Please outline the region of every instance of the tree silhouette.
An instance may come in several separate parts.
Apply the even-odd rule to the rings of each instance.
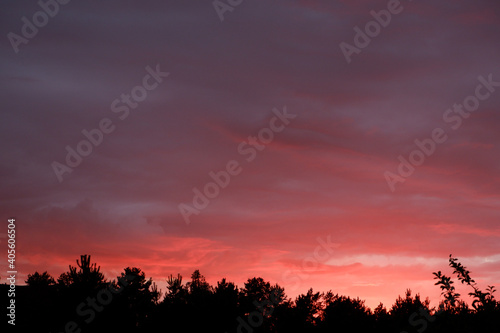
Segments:
[[[47,287],[55,285],[55,281],[53,277],[46,271],[41,274],[37,271],[36,272],[32,274],[28,274],[28,277],[26,281],[25,281],[27,285],[32,287],[39,288]]]
[[[272,317],[277,307],[278,307],[286,302],[286,296],[283,288],[276,284],[272,285],[260,277],[248,279],[240,293],[240,309],[246,320],[254,321],[258,323],[255,329],[256,333],[260,331],[265,332],[271,331],[273,326],[277,324],[276,316]]]
[[[493,286],[488,286],[485,293],[479,289],[476,282],[471,276],[469,270],[450,254],[448,261],[450,266],[460,282],[471,287],[473,291],[467,294],[473,298],[472,305],[472,310],[460,297],[461,295],[456,292],[453,285],[454,281],[449,277],[441,273],[441,271],[433,272],[435,280],[439,280],[434,284],[440,286],[444,300],[440,302],[439,306],[440,310],[439,317],[435,324],[437,332],[446,329],[465,332],[465,327],[474,327],[474,331],[481,332],[491,331],[492,328],[498,329],[500,326],[500,304],[495,299],[493,294],[495,290]]]
[[[477,311],[493,311],[498,308],[498,303],[495,299],[493,293],[496,291],[493,286],[488,286],[486,292],[482,292],[478,287],[474,279],[471,278],[469,270],[450,254],[449,257],[449,265],[453,270],[453,274],[456,274],[459,281],[469,286],[474,290],[468,294],[473,297],[472,307]],[[438,280],[434,285],[439,285],[443,292],[444,299],[442,308],[446,311],[453,312],[461,312],[467,310],[467,305],[459,299],[460,294],[456,293],[451,278],[444,275],[440,271],[433,273]]]
[[[126,285],[120,295],[124,298],[133,306],[147,306],[156,304],[160,296],[160,293],[152,280],[152,278],[146,279],[145,274],[140,268],[132,267],[127,267],[118,279],[122,284]]]
[[[171,273],[167,279],[167,291],[165,295],[165,300],[168,300],[170,302],[179,304],[180,303],[187,303],[188,288],[182,284],[182,277],[179,273],[175,278]]]
[[[151,325],[148,321],[149,315],[153,313],[158,302],[160,294],[152,280],[152,278],[146,279],[145,273],[139,268],[135,267],[126,267],[119,277],[109,286],[117,290],[116,302],[114,300],[114,316],[118,317],[123,329],[130,327],[142,328]]]
[[[213,309],[215,309],[217,313],[214,325],[217,332],[228,332],[234,329],[238,315],[239,305],[239,297],[240,293],[238,288],[233,282],[228,282],[224,277],[222,280],[217,282],[217,286],[214,288],[213,299]]]
[[[18,309],[19,313],[26,313],[30,314],[30,319],[34,322],[38,322],[39,324],[38,329],[42,331],[49,329],[49,324],[46,320],[49,316],[53,316],[53,311],[58,305],[58,300],[54,296],[56,288],[54,278],[46,271],[40,274],[37,270],[34,274],[28,274],[26,281],[29,291],[30,301],[28,302],[18,303]],[[22,294],[16,296],[22,298]]]
[[[341,332],[353,329],[357,331],[368,331],[372,328],[371,317],[371,311],[360,298],[352,298],[336,294],[335,295],[330,291],[325,294],[325,307],[323,317],[323,327],[328,330],[337,330]]]
[[[429,312],[429,308],[430,300],[428,299],[422,301],[418,293],[412,298],[412,291],[408,288],[405,293],[405,297],[398,296],[395,303],[392,307],[390,311],[392,315],[396,315],[404,317],[407,317],[413,313],[418,311],[423,308]]]
[[[62,274],[58,279],[58,283],[66,286],[70,286],[87,290],[97,289],[105,287],[106,283],[104,276],[100,271],[100,267],[95,263],[91,264],[91,256],[86,254],[80,256],[80,262],[77,258],[77,268],[69,264],[69,271]]]
[[[382,302],[380,302],[378,306],[373,310],[373,316],[375,321],[375,325],[378,329],[382,331],[387,332],[391,330],[391,317],[385,306],[384,306]]]
[[[320,318],[319,316],[323,310],[323,306],[321,300],[323,294],[318,292],[314,293],[311,287],[306,294],[298,295],[295,301],[296,313],[297,318],[301,321],[310,325],[315,326],[317,322]]]
[[[191,282],[186,283],[186,288],[188,289],[190,297],[192,302],[202,302],[208,298],[212,293],[212,288],[209,283],[206,282],[205,277],[201,274],[199,270],[195,270],[191,276]]]
[[[311,287],[306,294],[302,294],[297,296],[293,304],[292,303],[288,304],[282,309],[277,309],[279,320],[279,331],[289,332],[295,330],[299,330],[302,332],[312,332],[317,329],[318,324],[321,323],[323,307],[323,298],[324,294],[319,292],[314,293]]]
[[[185,284],[180,274],[168,276],[166,294],[160,302],[161,292],[139,267],[128,267],[114,280],[108,283],[97,264],[91,262],[91,255],[82,255],[76,266],[69,265],[69,271],[61,274],[57,284],[47,272],[29,274],[25,286],[17,286],[16,294],[19,313],[23,313],[23,320],[16,326],[20,331],[53,332],[72,331],[65,328],[70,323],[76,332],[109,332],[136,333],[161,331],[208,332],[283,333],[363,332],[449,333],[496,332],[500,326],[500,307],[494,296],[495,288],[489,285],[483,293],[467,268],[450,255],[449,264],[458,280],[471,288],[472,308],[468,307],[454,288],[454,281],[440,271],[433,273],[436,283],[441,289],[444,300],[439,304],[439,310],[430,307],[429,299],[422,300],[419,294],[413,295],[409,288],[403,296],[399,296],[388,310],[380,303],[372,312],[361,299],[338,294],[315,292],[311,288],[304,294],[299,294],[293,302],[286,296],[285,289],[260,277],[249,278],[241,289],[224,278],[213,287],[197,269],[193,272],[189,281]],[[6,293],[9,285],[0,285],[0,292]]]

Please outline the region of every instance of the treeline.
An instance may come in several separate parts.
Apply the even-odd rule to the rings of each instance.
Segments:
[[[494,287],[489,286],[485,292],[481,291],[466,269],[454,258],[450,257],[450,266],[460,282],[471,287],[471,306],[467,305],[455,291],[453,279],[439,272],[434,273],[437,285],[442,289],[443,299],[437,308],[431,308],[428,299],[422,300],[419,294],[413,295],[409,289],[388,308],[381,304],[372,311],[362,300],[331,292],[316,292],[311,289],[293,300],[286,296],[284,288],[266,281],[260,277],[248,279],[241,288],[224,279],[211,286],[197,269],[186,283],[180,275],[167,277],[167,290],[163,294],[141,269],[128,267],[115,280],[107,280],[88,255],[82,255],[76,266],[69,266],[69,271],[61,274],[56,280],[46,272],[28,274],[27,285],[16,288],[17,312],[15,330],[22,332],[66,332],[70,333],[91,332],[239,332],[288,332],[385,332],[416,332],[420,333],[447,332],[500,332],[500,303],[493,298]],[[8,286],[4,284],[0,292],[6,295]]]

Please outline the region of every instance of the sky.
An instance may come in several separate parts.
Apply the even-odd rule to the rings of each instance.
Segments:
[[[248,278],[258,276],[283,286],[291,299],[310,288],[362,298],[372,309],[381,301],[388,307],[409,288],[438,304],[440,292],[431,273],[440,270],[449,276],[448,257],[451,253],[468,268],[481,289],[500,283],[500,66],[500,5],[496,0],[334,1],[301,0],[253,1],[44,1],[2,1],[0,12],[0,94],[2,118],[0,125],[0,211],[2,217],[0,275],[4,283],[7,269],[6,219],[16,218],[16,260],[20,285],[29,273],[46,270],[56,278],[83,254],[90,254],[110,280],[129,266],[139,267],[164,290],[167,275],[181,273],[185,282],[196,268],[213,284],[225,277],[241,287]]]

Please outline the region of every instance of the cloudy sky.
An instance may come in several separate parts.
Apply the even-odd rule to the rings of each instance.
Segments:
[[[450,253],[459,258],[482,288],[500,282],[500,66],[500,6],[496,0],[336,1],[297,0],[221,2],[203,1],[73,1],[44,9],[34,1],[6,0],[0,5],[1,57],[0,187],[2,220],[16,217],[19,283],[36,270],[45,270],[57,277],[82,254],[89,253],[111,280],[126,266],[139,266],[164,289],[166,276],[179,273],[187,278],[197,268],[212,284],[225,277],[241,286],[246,279],[257,275],[285,287],[292,298],[310,288],[364,298],[372,308],[381,301],[388,306],[408,288],[430,297],[435,306],[440,295],[431,272],[441,270],[451,275],[446,262]],[[0,238],[4,252],[0,267],[2,278],[6,269],[6,239]],[[219,174],[219,186],[210,174]]]

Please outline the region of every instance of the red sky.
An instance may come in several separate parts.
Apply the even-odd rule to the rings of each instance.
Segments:
[[[489,95],[455,128],[443,118],[447,110],[475,95],[481,76],[500,83],[499,57],[500,7],[496,1],[401,1],[401,13],[392,15],[391,22],[347,63],[339,45],[343,42],[354,45],[355,29],[373,20],[371,12],[387,9],[387,1],[244,1],[220,19],[210,1],[139,1],[73,2],[61,6],[55,16],[15,52],[7,35],[11,32],[22,36],[23,16],[31,19],[40,8],[34,1],[4,1],[0,13],[0,28],[4,36],[0,48],[1,64],[0,182],[2,218],[17,217],[17,261],[21,280],[38,269],[58,276],[83,253],[91,254],[110,280],[128,266],[140,267],[164,289],[166,276],[180,273],[187,279],[196,268],[213,284],[224,276],[241,287],[247,278],[259,276],[285,287],[290,298],[311,288],[363,298],[371,308],[381,301],[388,307],[409,288],[431,298],[435,306],[440,295],[431,273],[440,269],[450,275],[447,259],[450,253],[459,258],[482,288],[500,283],[500,114],[500,88],[479,88]],[[201,189],[212,180],[208,173],[222,171],[230,160],[238,161],[241,172],[186,224],[178,204],[193,205],[193,188]],[[417,148],[414,141],[427,139],[440,127],[448,138],[392,192],[384,176],[387,171],[398,174],[399,156],[408,159]],[[103,118],[109,118],[115,128],[69,173],[64,173],[59,182],[52,163],[65,163],[67,145],[74,149],[85,137],[81,131],[96,129]],[[124,119],[110,105],[123,94],[129,94],[157,64],[161,72],[169,72]],[[271,124],[275,109],[296,115],[250,162],[237,148]],[[320,242],[330,237],[333,244],[322,260],[311,261]],[[6,253],[0,261],[0,277],[6,270]]]

